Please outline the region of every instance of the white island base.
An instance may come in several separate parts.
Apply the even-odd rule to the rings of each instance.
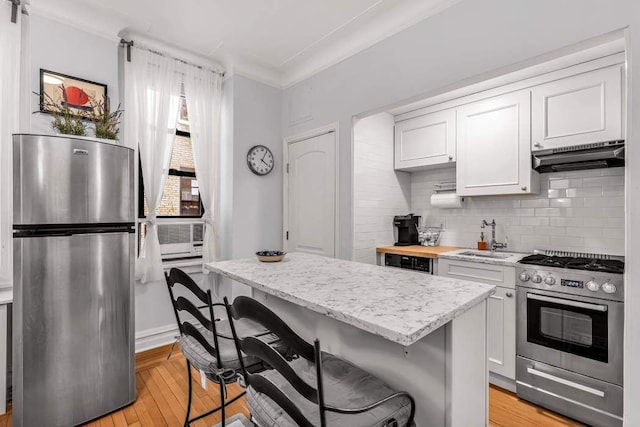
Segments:
[[[319,337],[323,350],[341,357],[379,377],[396,390],[408,391],[416,401],[416,425],[420,427],[444,426],[461,427],[486,426],[488,418],[488,369],[486,351],[486,301],[482,302],[408,347],[399,344],[263,292],[254,290],[254,297],[274,311],[298,333],[309,341]]]
[[[486,300],[495,290],[495,286],[412,272],[292,252],[282,263],[260,263],[254,259],[224,261],[206,264],[206,268],[214,273],[214,291],[219,288],[222,276],[253,287],[253,296],[276,313],[297,333],[310,342],[319,337],[323,350],[341,357],[380,378],[396,390],[410,392],[416,403],[416,425],[420,427],[438,427],[442,426],[465,427],[486,426],[488,422],[488,371],[486,341]]]

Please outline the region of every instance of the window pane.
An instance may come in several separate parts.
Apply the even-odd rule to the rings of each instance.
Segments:
[[[194,196],[193,191],[192,182],[197,182],[195,178],[170,175],[167,178],[160,206],[157,212],[157,216],[190,216],[201,217],[199,191]],[[145,196],[144,212],[145,216],[149,213]]]
[[[157,212],[157,216],[183,216],[198,217],[202,216],[197,178],[180,176],[170,173],[166,180],[161,202]],[[189,136],[176,135],[174,140],[169,168],[176,171],[195,174],[195,168],[191,141]],[[188,114],[184,97],[178,99],[172,100],[172,105],[177,111],[177,118],[176,129],[189,132]],[[144,216],[148,215],[148,207],[146,195],[143,195],[143,208]]]

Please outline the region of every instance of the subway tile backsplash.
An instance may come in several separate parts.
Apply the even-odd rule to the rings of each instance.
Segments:
[[[624,168],[599,169],[541,174],[541,193],[537,195],[492,196],[466,198],[465,207],[458,209],[446,209],[432,208],[429,201],[435,183],[455,180],[455,168],[411,173],[411,212],[422,216],[422,225],[443,225],[445,229],[441,238],[441,245],[475,247],[480,234],[481,219],[496,220],[496,240],[501,242],[508,238],[508,251],[529,252],[535,249],[546,249],[624,255]],[[490,241],[490,227],[484,233]]]

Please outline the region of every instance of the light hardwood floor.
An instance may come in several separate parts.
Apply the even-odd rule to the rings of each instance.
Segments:
[[[183,425],[187,399],[187,378],[184,358],[176,347],[170,359],[166,360],[170,346],[165,346],[136,355],[136,369],[137,401],[131,405],[88,424],[91,427],[157,427],[166,426],[170,427]],[[499,388],[490,386],[490,427],[556,427],[581,426],[579,424],[546,410],[518,399],[515,395]],[[199,374],[194,371],[194,398],[191,410],[199,413],[218,405],[220,400],[217,386],[213,384],[205,391],[199,387]],[[227,409],[228,416],[241,412],[248,417],[249,413],[244,399],[240,399]],[[221,421],[218,413],[192,424],[193,427],[209,427]],[[0,416],[0,427],[11,426],[11,413]],[[232,397],[241,390],[237,385],[232,385],[229,392]]]

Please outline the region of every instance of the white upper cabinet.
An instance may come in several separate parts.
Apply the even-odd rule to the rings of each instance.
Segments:
[[[618,65],[573,76],[538,86],[532,88],[532,147],[534,151],[598,142],[624,139],[622,112],[622,67]]]
[[[537,193],[539,189],[539,175],[531,168],[531,140],[530,91],[524,90],[486,99],[461,106],[457,110],[457,194],[463,196]]]
[[[454,109],[436,112],[402,121],[395,124],[395,170],[418,170],[423,168],[453,164],[456,154],[456,113]]]

